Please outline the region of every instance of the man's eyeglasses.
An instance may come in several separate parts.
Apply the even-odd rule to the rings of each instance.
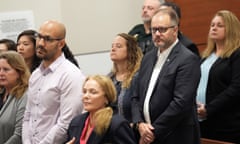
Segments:
[[[36,40],[41,40],[42,38],[45,42],[49,42],[50,43],[54,41],[59,41],[63,39],[64,38],[53,38],[49,36],[44,36],[38,33],[36,33],[35,36]]]
[[[164,33],[170,28],[174,28],[175,26],[174,24],[173,26],[165,27],[152,27],[151,29],[152,33],[156,33],[158,31],[160,33]]]

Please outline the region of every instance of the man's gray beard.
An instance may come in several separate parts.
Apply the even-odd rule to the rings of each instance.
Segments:
[[[142,18],[142,21],[145,23],[150,23],[151,21],[151,19],[149,18]]]
[[[167,43],[164,44],[166,45],[163,45],[159,46],[161,45],[157,46],[161,52],[162,51],[163,51],[170,47],[172,44],[171,42],[167,42]]]

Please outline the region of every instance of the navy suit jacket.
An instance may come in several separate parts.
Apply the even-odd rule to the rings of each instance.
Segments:
[[[200,139],[199,132],[199,128],[197,119],[195,98],[196,96],[196,90],[199,82],[200,76],[200,59],[196,55],[191,52],[179,42],[173,47],[160,72],[156,83],[153,90],[150,101],[149,107],[151,122],[154,128],[155,142],[153,143],[174,144],[178,143],[191,144],[198,144]],[[144,57],[139,71],[139,75],[137,81],[137,85],[132,98],[132,110],[133,122],[145,122],[143,114],[143,107],[146,94],[149,84],[154,67],[157,60],[157,49],[146,54]]]
[[[102,136],[98,135],[93,131],[89,137],[87,144],[132,144],[137,144],[137,143],[132,130],[130,127],[129,122],[119,115],[113,115],[110,125],[110,126],[106,133],[103,135]],[[79,144],[80,139],[82,131],[83,131],[85,122],[89,114],[88,112],[74,118],[71,122],[69,126],[68,133],[68,141],[69,141],[74,137],[76,138],[75,143],[75,144]]]

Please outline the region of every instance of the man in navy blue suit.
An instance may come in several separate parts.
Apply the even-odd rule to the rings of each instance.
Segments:
[[[199,58],[184,46],[177,38],[179,18],[174,10],[170,8],[160,9],[153,17],[151,23],[151,28],[154,45],[158,48],[149,52],[144,57],[139,71],[139,75],[137,81],[137,86],[132,98],[132,109],[133,121],[140,135],[139,144],[174,144],[178,143],[189,144],[200,144],[199,128],[197,118],[195,96],[200,77],[200,63]]]

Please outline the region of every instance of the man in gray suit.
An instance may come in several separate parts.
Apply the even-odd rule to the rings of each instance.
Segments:
[[[199,58],[189,50],[182,44],[179,41],[177,37],[178,29],[178,22],[179,20],[174,10],[168,8],[164,9],[161,9],[152,17],[151,26],[153,41],[157,49],[151,51],[144,56],[139,72],[137,83],[137,87],[132,97],[133,103],[132,111],[133,121],[140,135],[139,144],[174,144],[178,143],[191,144],[196,144],[200,143],[199,128],[196,113],[196,103],[195,101],[196,91],[200,77],[200,65]]]

